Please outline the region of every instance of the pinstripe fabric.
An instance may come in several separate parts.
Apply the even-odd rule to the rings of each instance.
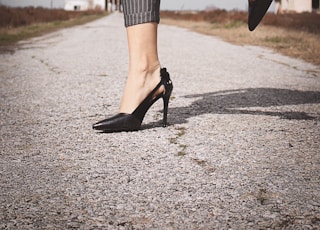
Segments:
[[[160,9],[160,0],[123,0],[122,2],[124,15],[124,19],[125,25],[126,27],[139,24],[150,22],[154,22],[159,23],[160,19],[159,13]]]

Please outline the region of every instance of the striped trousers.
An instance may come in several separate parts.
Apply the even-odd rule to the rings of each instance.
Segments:
[[[125,27],[127,27],[139,24],[150,22],[154,22],[159,23],[160,19],[160,0],[122,0],[122,2],[124,17]]]

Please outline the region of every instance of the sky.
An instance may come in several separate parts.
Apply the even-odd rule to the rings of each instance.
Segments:
[[[248,4],[248,0],[161,0],[161,9],[164,10],[204,10],[208,6],[214,6],[218,8],[229,10],[235,9],[242,10],[247,10]],[[23,7],[28,6],[32,6],[36,7],[40,6],[44,7],[63,8],[65,0],[0,0],[0,4],[7,5],[15,7],[19,6]]]

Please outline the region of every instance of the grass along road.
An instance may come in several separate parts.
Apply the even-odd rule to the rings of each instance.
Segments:
[[[190,16],[182,13],[177,13],[163,12],[161,22],[165,24],[178,26],[194,31],[205,34],[219,37],[228,42],[240,45],[253,45],[267,47],[272,49],[282,54],[292,57],[297,58],[316,65],[320,65],[320,44],[319,42],[320,28],[311,21],[320,19],[320,15],[313,14],[297,15],[267,15],[264,22],[260,24],[254,32],[249,32],[246,21],[247,14],[240,12],[232,12],[230,13],[218,11],[216,14],[206,15],[210,13],[201,12]]]
[[[69,12],[62,10],[51,10],[40,8],[12,8],[0,7],[0,17],[1,21],[0,26],[0,47],[4,47],[9,45],[13,45],[20,41],[33,37],[42,35],[63,28],[71,27],[76,25],[80,25],[97,19],[107,15],[107,12],[103,11],[74,12]]]

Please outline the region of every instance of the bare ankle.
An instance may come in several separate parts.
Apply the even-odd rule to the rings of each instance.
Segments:
[[[159,61],[151,62],[153,63],[144,61],[139,61],[138,63],[134,63],[129,66],[129,76],[131,72],[132,73],[149,73],[154,71],[161,67]]]
[[[131,113],[141,102],[156,86],[160,81],[160,64],[152,66],[154,67],[146,69],[134,70],[130,70],[126,85],[123,96],[120,108],[120,112]],[[160,90],[164,91],[162,88]]]

